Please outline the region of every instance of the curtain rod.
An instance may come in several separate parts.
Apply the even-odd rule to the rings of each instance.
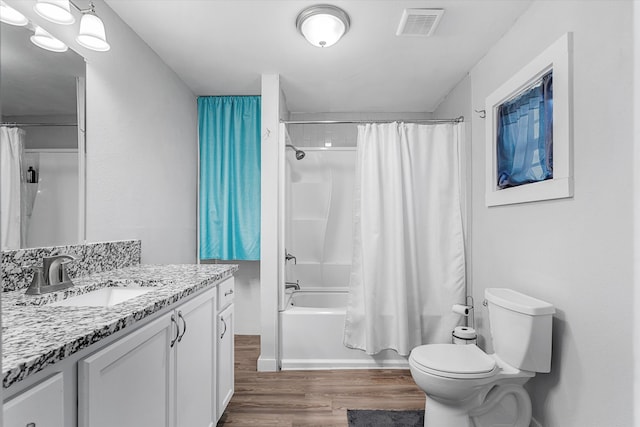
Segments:
[[[384,120],[319,120],[287,121],[281,120],[280,122],[284,124],[357,124],[380,123],[390,123],[396,121],[404,121],[400,119],[388,119]],[[412,123],[459,123],[464,122],[464,115],[454,119],[409,119],[405,122]]]
[[[0,126],[19,127],[40,126],[77,126],[77,124],[71,123],[17,123],[11,122],[9,123],[0,123]]]

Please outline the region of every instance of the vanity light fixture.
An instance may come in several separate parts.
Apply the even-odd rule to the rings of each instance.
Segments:
[[[38,26],[36,26],[34,35],[30,37],[31,42],[37,46],[46,50],[54,52],[64,52],[68,50],[68,46],[61,41],[55,38],[45,30]]]
[[[75,19],[70,10],[70,5],[82,14],[78,35],[75,39],[77,43],[86,48],[95,51],[104,52],[110,50],[110,46],[106,39],[105,25],[95,12],[95,6],[93,1],[89,1],[89,7],[83,10],[70,0],[37,0],[34,10],[41,16],[50,21],[58,24],[67,25],[75,23]],[[56,52],[63,52],[67,50],[66,45],[41,28],[36,26],[36,33],[31,37],[31,41],[38,46],[45,49]]]
[[[348,15],[344,10],[332,5],[321,4],[312,6],[301,11],[296,20],[296,26],[298,30],[305,38],[308,42],[317,47],[329,47],[336,43],[349,30],[350,24],[350,20]]]
[[[38,0],[34,7],[35,12],[42,17],[54,23],[64,25],[70,25],[74,23],[75,19],[70,10],[70,4],[69,0]]]
[[[0,20],[1,22],[16,26],[26,26],[28,23],[28,19],[24,15],[13,8],[7,5],[4,1],[0,1]]]
[[[90,9],[81,11],[83,15],[80,22],[80,29],[76,41],[84,47],[92,50],[104,52],[110,50],[110,46],[106,39],[105,27],[103,22],[95,13],[95,7],[92,1],[90,3]]]

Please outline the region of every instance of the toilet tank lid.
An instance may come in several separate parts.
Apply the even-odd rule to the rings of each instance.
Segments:
[[[489,302],[507,309],[525,314],[536,316],[543,315],[547,315],[555,313],[555,309],[553,305],[544,301],[540,300],[507,288],[487,288],[485,291],[485,297]]]

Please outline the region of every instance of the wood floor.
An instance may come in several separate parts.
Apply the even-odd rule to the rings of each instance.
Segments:
[[[408,370],[355,370],[256,372],[256,364],[259,354],[259,336],[235,335],[235,393],[218,426],[347,426],[346,409],[386,409],[397,410],[424,409],[425,396],[415,384]]]

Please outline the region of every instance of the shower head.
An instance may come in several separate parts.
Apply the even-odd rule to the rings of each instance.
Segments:
[[[290,147],[295,151],[295,155],[297,160],[301,160],[305,157],[306,153],[303,151],[298,149],[294,146],[290,144],[287,144],[286,147]]]

